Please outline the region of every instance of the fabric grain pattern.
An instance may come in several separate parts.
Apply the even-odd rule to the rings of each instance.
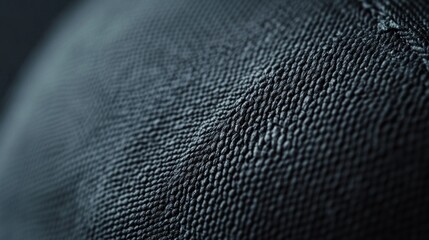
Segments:
[[[91,0],[77,5],[63,18],[23,72],[0,128],[0,239],[365,239],[429,239],[429,120],[428,21],[428,1],[384,0],[363,1],[307,0],[270,1],[242,0],[227,1],[157,0],[137,1]]]

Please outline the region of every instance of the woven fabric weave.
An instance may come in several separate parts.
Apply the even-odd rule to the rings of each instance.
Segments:
[[[281,0],[275,1],[235,0],[202,1],[192,0],[150,0],[140,1],[90,0],[78,5],[69,12],[34,56],[22,74],[1,125],[0,142],[0,239],[361,239],[429,239],[429,20],[429,3],[424,0],[370,0],[366,1],[338,0]]]

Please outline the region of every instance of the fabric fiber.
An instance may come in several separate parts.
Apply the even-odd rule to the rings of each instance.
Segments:
[[[76,5],[64,16],[27,64],[15,86],[14,94],[2,118],[0,132],[0,239],[291,239],[429,239],[429,1],[375,0],[371,1],[335,0],[282,0],[274,1],[238,0],[197,1],[193,0],[149,0],[141,1],[89,0]]]

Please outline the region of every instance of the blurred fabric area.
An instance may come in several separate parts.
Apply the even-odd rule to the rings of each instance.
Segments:
[[[0,29],[1,33],[0,42],[0,115],[1,117],[2,108],[9,88],[14,82],[20,69],[36,46],[40,44],[47,31],[53,26],[60,15],[73,2],[77,2],[74,0],[45,0],[41,1],[27,0],[0,0]]]
[[[2,92],[11,92],[0,119],[0,239],[287,239],[292,240],[429,239],[429,1],[422,0],[89,0],[76,3],[58,1],[1,1],[2,25],[1,64]]]

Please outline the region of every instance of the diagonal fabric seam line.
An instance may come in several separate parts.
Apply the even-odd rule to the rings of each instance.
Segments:
[[[410,26],[407,25],[411,24],[411,17],[406,16],[399,16],[391,11],[387,10],[389,6],[394,4],[394,1],[390,0],[385,1],[381,0],[382,1],[360,0],[361,3],[364,9],[369,10],[370,14],[375,17],[378,23],[378,29],[382,32],[391,32],[398,35],[410,48],[412,52],[416,53],[425,67],[428,72],[429,70],[429,44],[424,36],[421,36],[423,31],[428,31],[423,28],[424,24],[418,22],[420,29],[414,29]],[[404,18],[405,23],[400,22],[400,17]],[[413,22],[423,20],[416,20],[415,18]],[[414,11],[411,8],[410,11]]]

